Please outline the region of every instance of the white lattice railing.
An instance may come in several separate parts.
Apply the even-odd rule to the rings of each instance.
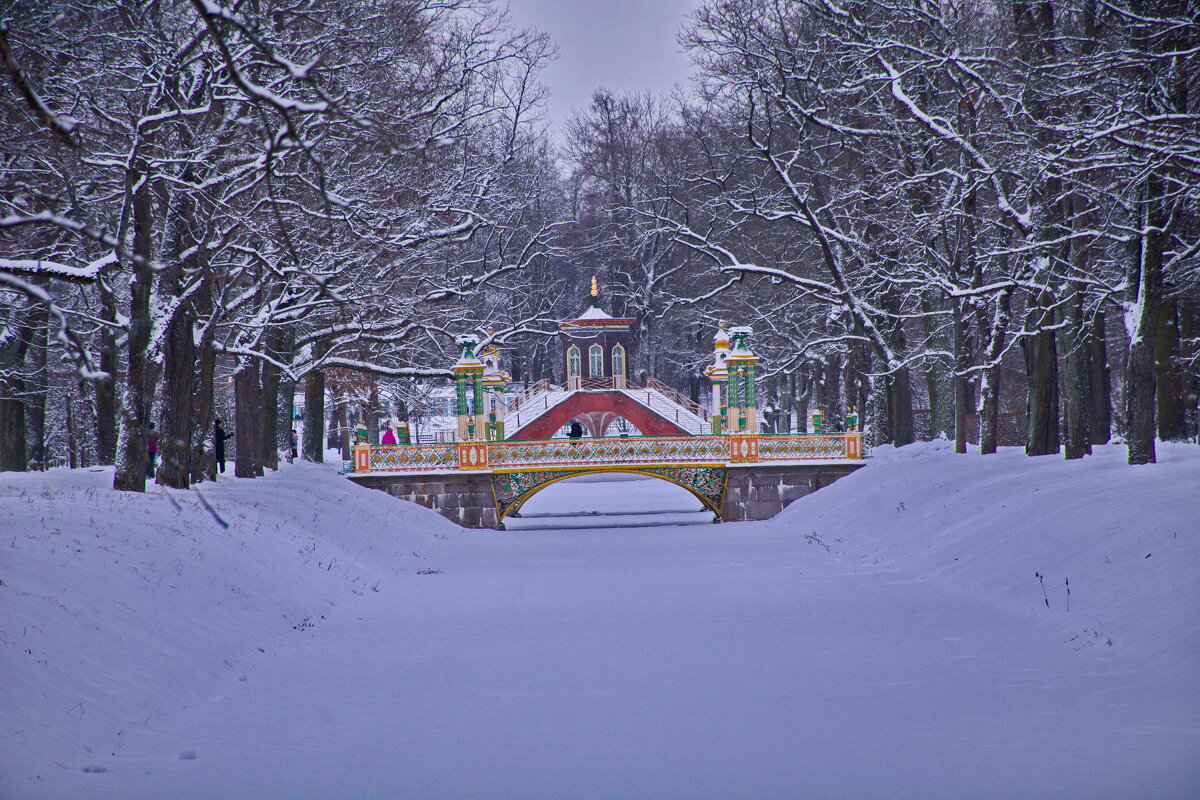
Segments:
[[[467,469],[514,469],[565,466],[596,466],[718,464],[730,462],[771,462],[846,459],[862,459],[864,455],[861,432],[831,434],[713,435],[696,436],[515,440],[492,442],[449,443],[382,446],[355,446],[355,472],[428,471]]]
[[[706,423],[711,419],[709,410],[699,405],[677,391],[652,376],[647,376],[645,383],[645,389],[654,389],[676,404],[686,409]]]
[[[565,400],[575,391],[604,390],[620,391],[659,416],[674,423],[692,435],[702,435],[710,430],[709,412],[651,378],[645,388],[625,384],[624,379],[600,378],[575,379],[576,385],[561,389],[543,382],[535,385],[536,392],[532,390],[510,404],[505,416],[506,430],[514,433],[527,426]]]
[[[505,414],[505,426],[507,431],[514,432],[529,424],[556,406],[568,397],[573,392],[560,390],[551,387],[547,390],[528,397],[522,402],[509,408]]]
[[[701,435],[709,432],[710,425],[705,419],[653,388],[625,389],[624,394],[652,411],[659,416],[672,422],[692,435]]]

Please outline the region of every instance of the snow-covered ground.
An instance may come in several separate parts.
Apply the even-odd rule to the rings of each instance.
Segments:
[[[1115,446],[1079,463],[1003,452],[995,457],[955,456],[937,443],[879,452],[870,465],[764,522],[712,525],[686,492],[655,480],[556,483],[523,507],[522,531],[465,531],[420,508],[350,484],[330,468],[296,464],[255,482],[224,478],[195,492],[112,493],[107,470],[0,476],[0,796],[81,798],[388,797],[886,797],[1103,798],[1200,797],[1200,447],[1162,446],[1158,465],[1129,469]]]

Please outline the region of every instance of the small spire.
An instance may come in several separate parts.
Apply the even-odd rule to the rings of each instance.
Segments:
[[[594,275],[591,280],[591,288],[590,293],[592,297],[598,297],[598,290],[597,279]]]

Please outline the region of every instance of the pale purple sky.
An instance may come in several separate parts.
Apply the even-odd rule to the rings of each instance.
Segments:
[[[561,128],[573,111],[587,105],[594,90],[601,87],[620,92],[648,89],[657,92],[668,92],[676,83],[686,87],[690,70],[688,58],[677,43],[676,36],[688,13],[698,5],[698,0],[508,0],[513,22],[519,27],[532,27],[548,34],[560,50],[558,59],[547,67],[541,78],[550,91],[547,114],[552,136],[561,142]]]

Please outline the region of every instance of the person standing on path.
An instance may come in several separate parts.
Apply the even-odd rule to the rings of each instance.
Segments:
[[[290,442],[291,450],[289,459],[289,463],[292,463],[298,456],[298,444],[299,442],[297,430],[293,428],[291,431]]]
[[[147,430],[146,436],[146,440],[148,452],[147,457],[147,478],[152,479],[155,477],[159,442],[159,436],[154,423],[150,423]]]
[[[217,468],[220,473],[225,472],[225,441],[233,436],[224,432],[220,418],[214,421],[214,439],[215,459]]]
[[[578,439],[582,437],[583,433],[583,428],[577,419],[572,419],[570,425],[568,436],[571,439]]]

